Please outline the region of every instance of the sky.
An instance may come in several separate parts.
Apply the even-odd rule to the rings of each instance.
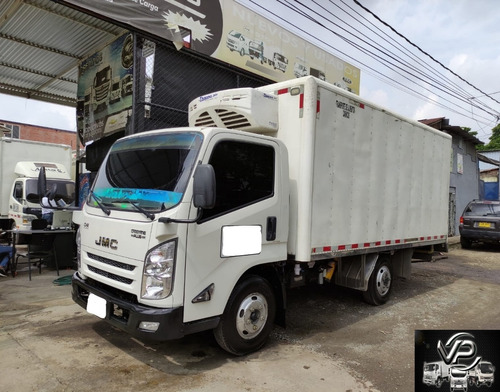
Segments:
[[[500,78],[497,73],[500,68],[500,4],[497,0],[358,0],[361,4],[409,40],[468,82],[482,91],[476,90],[413,47],[377,20],[352,0],[302,0],[298,2],[278,0],[240,0],[244,4],[349,63],[361,69],[361,81],[360,96],[414,120],[438,117],[450,118],[450,124],[471,128],[483,142],[487,143],[493,127],[500,122],[496,116],[500,111],[500,100]],[[67,130],[76,131],[76,116],[73,108],[0,94],[0,119]],[[421,61],[433,68],[425,71],[425,75],[432,75],[435,84],[446,83],[437,89],[420,80],[415,80],[396,68],[389,68],[370,56],[366,56],[366,50],[379,54],[383,52],[400,56],[398,46],[409,50],[420,60],[405,60],[409,63],[400,67],[413,66],[412,74],[423,68]],[[449,83],[453,83],[463,96],[458,102],[447,93]],[[313,18],[305,19],[289,7],[292,3]],[[345,41],[357,42],[364,52]],[[310,32],[309,36],[302,31]]]

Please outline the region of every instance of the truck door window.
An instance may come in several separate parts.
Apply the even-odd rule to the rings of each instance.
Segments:
[[[209,163],[214,167],[216,180],[216,203],[213,209],[204,211],[202,222],[219,215],[232,211],[273,196],[274,192],[275,162],[274,148],[266,145],[233,141],[222,141],[217,144],[212,153]]]
[[[14,188],[14,192],[13,197],[20,203],[23,195],[23,186],[22,182],[16,182]]]

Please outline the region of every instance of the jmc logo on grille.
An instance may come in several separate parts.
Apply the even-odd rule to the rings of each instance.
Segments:
[[[118,242],[116,239],[112,239],[107,237],[99,237],[99,239],[95,241],[95,243],[96,245],[108,248],[115,250],[117,249]]]

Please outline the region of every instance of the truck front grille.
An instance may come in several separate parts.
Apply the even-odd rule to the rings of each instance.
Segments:
[[[135,266],[107,258],[90,253],[87,253],[87,255],[91,260],[127,271],[132,271],[136,268]],[[132,279],[126,278],[116,274],[108,272],[102,269],[95,266],[89,265],[89,270],[95,273],[113,280],[130,285],[133,281]]]
[[[90,271],[105,277],[125,284],[132,284],[133,280],[128,278],[123,277],[97,268],[93,266],[89,265],[88,267]]]
[[[120,262],[90,253],[87,253],[88,257],[93,260],[96,261],[119,268],[129,271],[133,271],[136,267],[133,265],[128,264]]]

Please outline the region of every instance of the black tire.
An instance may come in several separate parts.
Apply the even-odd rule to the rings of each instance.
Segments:
[[[392,276],[393,278],[391,262],[385,258],[379,258],[373,271],[369,279],[368,287],[367,291],[363,292],[363,297],[366,302],[372,305],[376,305],[377,306],[386,303],[390,296],[392,289]]]
[[[462,237],[460,239],[461,247],[464,249],[471,249],[472,245],[472,241],[469,239]]]
[[[245,55],[245,51],[244,48],[241,48],[240,53],[239,51],[240,55],[240,56],[244,56]]]
[[[443,381],[439,376],[436,382],[436,388],[441,388],[441,387],[443,383]]]
[[[274,326],[274,321],[276,310],[276,301],[274,292],[268,282],[264,279],[258,276],[249,276],[237,284],[232,293],[227,304],[219,324],[214,330],[214,335],[217,342],[224,350],[232,354],[240,356],[256,351],[264,346]]]

